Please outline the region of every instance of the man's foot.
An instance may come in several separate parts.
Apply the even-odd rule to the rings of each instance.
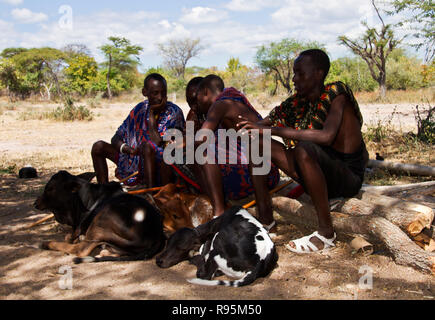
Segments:
[[[277,225],[276,221],[274,221],[269,225],[267,225],[263,224],[263,226],[266,230],[267,231],[270,233],[277,233],[278,229],[277,231]]]
[[[323,251],[331,248],[335,246],[334,242],[336,238],[336,233],[330,240],[322,236],[316,231],[311,235],[292,241],[284,246],[292,252],[297,253],[301,253],[303,254]]]

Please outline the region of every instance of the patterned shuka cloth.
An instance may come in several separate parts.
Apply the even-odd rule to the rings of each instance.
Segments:
[[[233,200],[237,200],[245,198],[249,196],[255,192],[248,166],[247,164],[243,164],[242,160],[246,160],[246,157],[243,152],[241,146],[241,139],[237,139],[237,146],[233,146],[231,150],[231,146],[227,146],[226,153],[227,164],[219,164],[222,173],[225,198]],[[245,105],[253,112],[257,115],[259,121],[263,119],[261,116],[249,102],[247,98],[240,92],[234,88],[226,88],[220,96],[218,96],[216,101],[231,100],[239,102]],[[275,165],[271,164],[271,170],[268,176],[268,185],[269,189],[273,189],[278,184],[280,180],[279,170]],[[237,164],[228,164],[232,153],[237,153]],[[216,143],[216,158],[218,154],[218,140]]]
[[[326,85],[323,93],[315,103],[312,103],[305,99],[298,97],[297,94],[293,95],[270,113],[269,117],[275,127],[289,127],[297,130],[314,129],[321,130],[329,112],[333,99],[342,94],[348,95],[361,126],[363,125],[363,118],[357,102],[350,88],[342,82],[335,82]],[[298,141],[287,139],[283,139],[288,149],[289,148],[294,148],[298,143]]]
[[[240,200],[254,194],[254,189],[249,170],[248,164],[243,164],[242,160],[247,160],[242,151],[240,138],[232,150],[228,144],[224,150],[226,158],[226,164],[219,164],[223,180],[224,195],[226,200]],[[186,182],[191,191],[200,191],[200,187],[196,182],[195,174],[185,165],[179,165],[175,164],[171,166],[178,177],[182,178],[183,181]],[[259,120],[263,120],[261,116],[253,107],[242,93],[233,88],[228,88],[219,96],[216,101],[225,100],[231,100],[241,102],[250,108],[257,116]],[[275,165],[271,164],[271,171],[268,176],[268,186],[271,190],[279,183],[280,179],[279,170]],[[219,147],[219,142],[217,137],[218,131],[214,132],[216,137],[215,141],[216,163],[218,163]],[[236,153],[237,164],[229,164],[229,160],[234,152]]]
[[[145,141],[149,143],[156,152],[156,162],[159,163],[163,160],[163,147],[156,145],[151,139],[149,135],[148,121],[150,116],[149,109],[150,111],[148,100],[140,103],[131,111],[129,115],[123,123],[117,130],[116,135],[125,143],[134,149],[141,145]],[[168,102],[166,108],[158,115],[157,122],[157,130],[162,138],[166,131],[173,128],[182,131],[185,125],[185,120],[182,110],[175,104]],[[124,154],[119,154],[115,175],[118,179],[122,180],[136,172],[143,170],[141,156],[132,156]],[[125,183],[128,185],[136,185],[142,174],[138,176],[130,179]]]

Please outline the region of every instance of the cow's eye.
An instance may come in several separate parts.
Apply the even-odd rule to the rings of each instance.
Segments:
[[[174,213],[173,218],[177,220],[177,219],[181,219],[176,215]]]

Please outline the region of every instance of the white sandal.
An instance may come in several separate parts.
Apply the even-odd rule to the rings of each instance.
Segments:
[[[292,252],[302,254],[307,254],[316,252],[320,252],[331,248],[335,246],[334,242],[336,238],[336,234],[334,234],[334,238],[328,239],[322,236],[316,231],[311,235],[296,240],[290,241],[295,244],[296,248],[291,247],[289,244],[285,244],[286,250],[287,249]],[[314,237],[316,237],[324,243],[324,248],[320,250],[309,240]]]

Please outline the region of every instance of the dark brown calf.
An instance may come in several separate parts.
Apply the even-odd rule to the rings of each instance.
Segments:
[[[35,207],[40,210],[49,210],[53,212],[58,222],[72,226],[73,230],[72,235],[67,236],[68,242],[45,242],[40,246],[44,249],[60,251],[78,256],[75,263],[88,262],[135,260],[149,259],[162,250],[165,244],[165,238],[163,233],[162,218],[156,209],[146,200],[140,197],[125,193],[119,183],[112,183],[105,185],[92,184],[81,178],[84,176],[74,176],[65,171],[60,171],[48,181],[43,194],[35,201]],[[93,258],[88,256],[95,254],[96,249],[102,249],[106,247],[105,253],[112,257]],[[84,241],[79,240],[81,235],[84,236]]]

